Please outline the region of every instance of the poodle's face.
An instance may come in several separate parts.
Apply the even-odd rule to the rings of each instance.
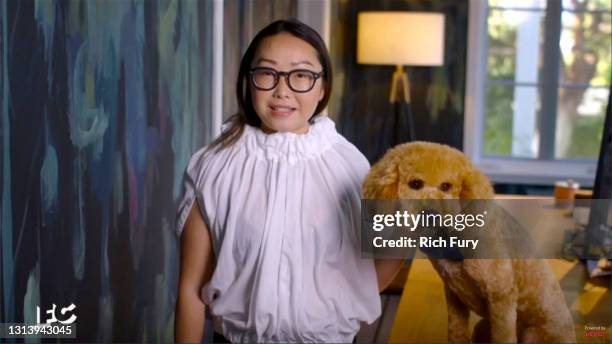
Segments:
[[[397,188],[398,198],[403,199],[456,199],[460,198],[463,185],[463,180],[462,176],[465,170],[464,164],[453,154],[441,156],[439,152],[430,152],[430,154],[420,154],[413,156],[407,156],[400,160],[398,164],[398,179]]]
[[[418,199],[422,200],[441,199],[492,199],[494,194],[488,178],[478,171],[474,167],[460,151],[445,145],[427,142],[413,142],[397,146],[387,152],[383,158],[373,166],[364,183],[364,197],[370,199]]]

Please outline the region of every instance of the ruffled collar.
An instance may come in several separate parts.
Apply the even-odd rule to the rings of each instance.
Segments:
[[[318,116],[313,123],[309,127],[309,132],[302,134],[298,134],[290,132],[280,132],[269,134],[265,133],[259,128],[247,125],[240,140],[249,152],[254,154],[267,160],[278,161],[284,161],[290,164],[294,164],[299,161],[319,156],[328,149],[341,138],[335,128],[335,124],[331,119],[326,116]]]

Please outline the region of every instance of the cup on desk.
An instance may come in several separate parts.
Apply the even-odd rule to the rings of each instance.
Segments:
[[[558,207],[563,208],[572,207],[573,203],[576,192],[579,188],[579,184],[570,179],[563,181],[557,181],[554,188],[555,206]]]

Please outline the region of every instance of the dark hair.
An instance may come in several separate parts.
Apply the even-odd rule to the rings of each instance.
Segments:
[[[309,43],[317,52],[318,58],[323,68],[324,96],[319,102],[309,122],[313,124],[313,119],[326,107],[330,97],[332,85],[332,68],[329,54],[323,40],[317,32],[307,25],[296,19],[290,19],[288,20],[279,20],[270,24],[257,33],[249,45],[241,60],[240,66],[236,83],[236,94],[239,107],[239,111],[228,119],[229,126],[211,144],[209,148],[216,148],[219,150],[230,146],[237,141],[244,131],[244,127],[246,124],[257,127],[261,127],[261,121],[254,108],[252,102],[250,88],[248,83],[249,71],[256,51],[260,43],[264,38],[281,33],[286,32]]]

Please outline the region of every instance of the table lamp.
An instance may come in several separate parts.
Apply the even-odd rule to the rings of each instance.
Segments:
[[[389,101],[395,109],[396,128],[400,118],[399,109],[404,107],[408,109],[406,114],[409,130],[408,141],[415,140],[414,128],[410,106],[410,86],[409,79],[404,69],[404,65],[411,66],[439,66],[444,64],[444,15],[440,13],[424,12],[376,11],[378,12],[358,12],[357,49],[357,62],[361,64],[384,65],[395,65],[396,69],[392,77],[389,97]],[[397,144],[399,139],[397,132],[393,144]]]

